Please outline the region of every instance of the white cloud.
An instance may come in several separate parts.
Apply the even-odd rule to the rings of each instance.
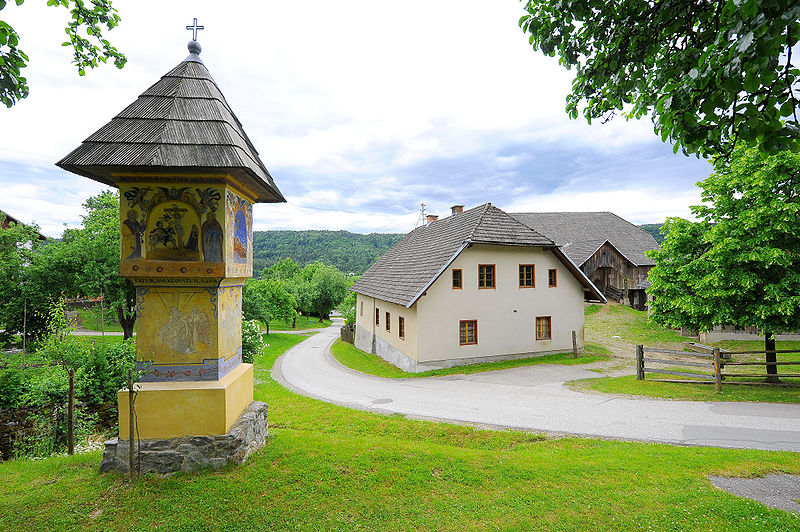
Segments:
[[[19,7],[9,4],[3,11],[4,19],[17,29],[32,63],[25,73],[31,83],[31,96],[10,110],[0,110],[5,137],[0,145],[0,172],[10,163],[25,165],[30,173],[43,172],[52,182],[33,180],[25,191],[7,188],[20,180],[20,173],[0,173],[0,185],[9,191],[0,202],[0,207],[37,219],[48,229],[79,222],[81,201],[102,188],[86,179],[53,170],[51,166],[185,57],[189,33],[182,29],[195,16],[207,29],[199,33],[203,59],[291,205],[265,207],[257,226],[291,228],[315,227],[402,231],[413,228],[419,201],[429,201],[445,211],[450,204],[438,198],[448,196],[458,202],[461,192],[435,173],[442,160],[450,160],[449,175],[470,176],[464,186],[475,186],[476,175],[483,175],[482,193],[523,196],[533,191],[533,171],[561,163],[562,154],[585,151],[624,158],[627,151],[634,166],[642,146],[654,138],[649,120],[590,125],[568,119],[563,110],[572,75],[551,59],[532,51],[516,23],[523,10],[518,0],[410,0],[401,3],[379,0],[264,2],[114,0],[123,22],[107,36],[130,60],[122,71],[108,64],[79,78],[70,64],[69,48],[60,47],[68,11],[28,2]],[[598,182],[590,177],[600,170],[589,161],[561,177],[578,196],[595,190]],[[674,197],[690,197],[694,192],[683,176],[675,176]],[[647,180],[601,197],[606,202],[640,190]],[[687,166],[680,156],[659,159],[662,166],[679,172]],[[525,146],[549,146],[553,151],[533,154]],[[676,199],[670,214],[686,207]],[[59,194],[49,195],[46,190],[54,185]]]

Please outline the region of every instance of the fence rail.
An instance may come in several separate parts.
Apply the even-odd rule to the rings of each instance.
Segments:
[[[800,373],[791,373],[779,374],[769,372],[770,368],[777,370],[777,366],[799,366],[800,361],[736,361],[733,357],[742,355],[767,354],[777,353],[781,354],[800,353],[798,350],[755,351],[727,352],[722,354],[719,348],[712,348],[712,353],[704,353],[653,348],[646,348],[640,344],[636,348],[636,370],[637,380],[645,380],[647,374],[686,377],[693,380],[680,380],[664,378],[651,380],[670,382],[706,384],[714,383],[716,391],[720,391],[722,381],[732,384],[753,384],[753,382],[734,381],[734,379],[782,377],[789,378],[800,378]],[[726,366],[759,366],[765,368],[765,373],[744,373],[723,371]],[[674,355],[674,358],[655,357],[646,355]],[[671,370],[662,366],[673,366]],[[695,371],[690,368],[700,368]]]

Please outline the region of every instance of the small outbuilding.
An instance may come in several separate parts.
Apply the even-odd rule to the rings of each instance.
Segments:
[[[584,302],[588,300],[605,302],[605,297],[552,240],[488,203],[439,220],[434,220],[414,230],[383,255],[351,288],[357,295],[355,345],[361,350],[372,353],[407,371],[417,372],[458,365],[571,351],[574,330],[578,348],[584,345]]]

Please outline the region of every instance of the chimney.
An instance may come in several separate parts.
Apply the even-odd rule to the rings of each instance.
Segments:
[[[451,208],[451,215],[455,215],[463,212],[464,205],[453,205]]]
[[[434,215],[428,214],[427,217],[426,221],[426,225],[429,224],[434,221],[438,220],[438,215]]]

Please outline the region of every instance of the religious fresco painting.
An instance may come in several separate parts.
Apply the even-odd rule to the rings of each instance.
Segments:
[[[227,333],[217,329],[217,289],[206,289],[198,287],[187,287],[177,291],[169,287],[155,287],[147,290],[146,295],[141,299],[139,311],[142,316],[137,324],[138,351],[141,360],[156,360],[160,363],[180,364],[200,363],[207,358],[218,358],[218,335]]]
[[[231,238],[231,242],[228,247],[226,255],[229,263],[228,276],[250,276],[252,272],[252,203],[228,189],[226,195],[226,211],[227,233]]]
[[[224,234],[218,216],[225,215],[218,208],[224,189],[220,187],[211,187],[122,185],[121,213],[126,213],[122,225],[122,260],[144,259],[177,262],[192,262],[201,261],[219,263],[223,262],[223,250]]]
[[[169,308],[169,317],[167,322],[161,329],[159,333],[159,341],[176,352],[187,354],[195,353],[208,347],[211,343],[210,329],[211,325],[208,315],[197,307],[192,307],[190,311],[183,310],[174,305]]]
[[[241,321],[242,286],[221,286],[218,290],[219,337],[220,341],[219,350],[219,354],[227,359],[232,356],[241,353],[242,326]]]
[[[139,221],[139,213],[134,209],[128,209],[126,218],[122,223],[122,233],[121,260],[134,259],[142,258],[142,238],[145,231],[145,225]]]

